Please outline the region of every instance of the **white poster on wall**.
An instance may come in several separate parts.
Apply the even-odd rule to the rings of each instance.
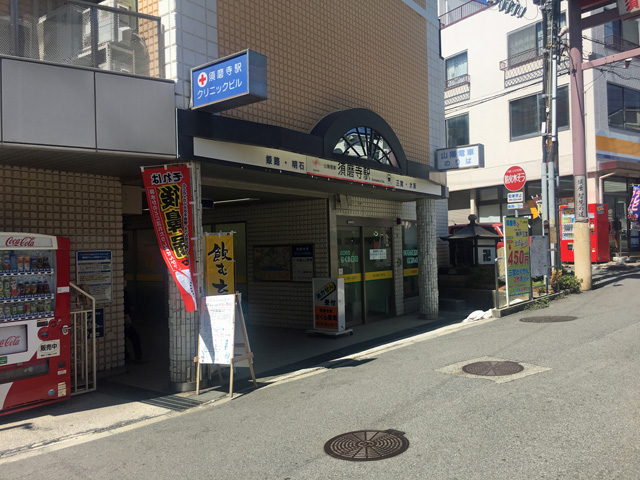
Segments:
[[[235,294],[221,295],[208,296],[202,299],[199,339],[199,363],[206,364],[229,365],[234,354],[235,322]]]
[[[89,293],[93,296],[98,304],[112,303],[113,280],[112,277],[112,252],[109,250],[96,250],[94,251],[80,251],[76,252],[76,273],[77,283],[80,288],[87,289]]]
[[[371,249],[369,250],[370,260],[386,260],[387,256],[387,250],[385,249]]]

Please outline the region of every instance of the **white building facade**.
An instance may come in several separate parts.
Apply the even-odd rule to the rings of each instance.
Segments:
[[[525,199],[531,203],[518,213],[532,217],[532,233],[541,234],[542,224],[531,207],[540,207],[543,148],[542,136],[545,102],[543,95],[543,57],[542,12],[532,3],[521,18],[499,11],[499,6],[477,1],[467,2],[440,2],[442,54],[445,59],[445,107],[447,147],[480,144],[484,146],[484,167],[471,170],[449,170],[447,180],[450,191],[449,223],[465,223],[469,213],[477,214],[480,222],[500,222],[503,216],[513,214],[507,207],[507,190],[504,186],[504,175],[508,168],[517,164],[526,172]],[[608,204],[611,224],[620,219],[620,228],[616,230],[616,242],[623,253],[640,249],[638,234],[627,221],[627,209],[634,184],[640,183],[640,126],[638,122],[638,97],[640,93],[640,62],[633,60],[584,70],[584,98],[587,202]],[[572,142],[570,115],[570,84],[568,48],[564,48],[559,59],[557,80],[558,164],[559,181],[556,187],[557,205],[572,206],[574,194]],[[583,62],[638,47],[638,22],[616,20],[609,23],[583,31]],[[561,2],[561,26],[567,26],[567,2]],[[600,9],[582,13],[584,17],[604,11]],[[604,2],[604,8],[615,8],[615,2]],[[565,34],[560,41],[568,46],[568,40]]]

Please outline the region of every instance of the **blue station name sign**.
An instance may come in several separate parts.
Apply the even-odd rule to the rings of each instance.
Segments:
[[[210,63],[191,69],[191,110],[202,110],[214,113],[238,107],[267,99],[267,60],[265,56],[251,50],[244,51],[222,58]]]
[[[440,149],[436,151],[437,169],[441,171],[455,169],[478,168],[484,167],[484,144],[476,144],[452,148]]]

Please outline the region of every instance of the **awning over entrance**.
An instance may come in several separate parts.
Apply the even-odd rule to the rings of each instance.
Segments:
[[[364,109],[348,110],[343,118],[337,111],[330,120],[322,120],[310,135],[280,127],[185,110],[178,110],[178,157],[184,161],[195,160],[201,162],[203,178],[219,182],[220,186],[261,189],[265,187],[289,190],[310,196],[337,194],[367,196],[396,201],[411,201],[421,197],[444,198],[446,193],[444,185],[431,179],[432,172],[439,173],[432,167],[407,160],[393,132],[380,117]],[[343,142],[353,152],[376,151],[381,161],[362,156],[341,154],[336,146],[349,130],[344,118],[353,118],[352,130],[359,140],[356,145]],[[358,127],[366,123],[366,112],[377,118],[377,124],[364,134]],[[331,127],[342,123],[338,129]],[[386,149],[377,148],[384,144]]]

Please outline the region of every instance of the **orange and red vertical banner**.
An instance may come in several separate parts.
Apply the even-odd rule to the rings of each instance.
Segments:
[[[191,185],[189,167],[185,165],[159,167],[143,167],[142,173],[148,204],[155,231],[162,255],[181,293],[187,312],[197,311],[197,303],[191,266],[195,265],[193,247],[191,242],[193,233],[191,198]]]

